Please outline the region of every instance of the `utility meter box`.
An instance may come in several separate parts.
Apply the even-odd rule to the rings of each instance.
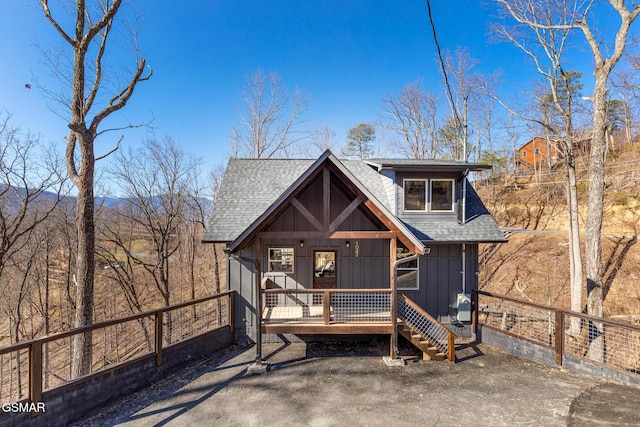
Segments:
[[[471,322],[471,295],[467,293],[461,293],[457,295],[457,320],[461,322]]]

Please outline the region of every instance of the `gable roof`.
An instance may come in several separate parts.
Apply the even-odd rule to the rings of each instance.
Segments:
[[[396,199],[389,195],[388,188],[393,185],[390,178],[379,173],[377,165],[389,165],[398,159],[371,162],[359,160],[339,160],[328,150],[318,160],[304,159],[230,159],[218,196],[218,201],[213,210],[203,241],[208,242],[231,242],[230,249],[235,249],[248,236],[295,191],[297,187],[326,161],[330,162],[370,200],[390,222],[417,246],[422,246],[422,242],[497,242],[506,241],[504,236],[478,196],[469,184],[467,198],[467,224],[460,225],[455,217],[447,218],[432,216],[411,220],[410,224],[394,216]],[[438,162],[461,170],[462,163]],[[421,160],[421,169],[427,165]],[[412,162],[403,160],[404,164]]]
[[[307,178],[317,173],[326,162],[330,163],[368,199],[372,202],[379,212],[386,220],[394,228],[406,239],[412,243],[418,253],[424,253],[424,245],[406,226],[403,222],[397,219],[358,178],[335,157],[328,149],[292,182],[281,194],[275,193],[277,198],[233,240],[229,247],[232,252],[245,243],[245,240],[261,227],[265,220],[273,213],[282,206]],[[243,190],[237,187],[235,192],[238,199],[246,201],[246,193],[242,196],[238,190]],[[209,234],[205,233],[203,241],[216,241]],[[280,180],[277,175],[278,171],[271,177],[282,184],[286,179]],[[239,224],[247,216],[237,215],[241,218],[235,222]],[[212,214],[209,229],[215,227]],[[300,162],[296,165],[302,169],[304,163]],[[227,175],[226,173],[221,188],[224,186]],[[259,190],[265,188],[257,183]],[[251,174],[245,168],[244,174]],[[263,197],[262,202],[266,201],[268,197]],[[235,187],[234,183],[228,186]],[[288,167],[288,163],[282,166]],[[257,209],[251,213],[257,213]]]
[[[516,151],[520,151],[530,145],[536,144],[534,142],[538,142],[542,144],[546,147],[547,141],[547,139],[543,137],[539,136],[535,136],[520,146]],[[557,144],[557,141],[553,139],[549,139],[549,141],[548,141],[552,146]]]

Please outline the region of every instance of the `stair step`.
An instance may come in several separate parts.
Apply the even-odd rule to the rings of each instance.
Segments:
[[[425,340],[422,335],[404,322],[399,322],[400,328],[398,328],[398,332],[402,335],[416,347],[423,352],[423,360],[428,361],[440,361],[447,360],[445,353],[442,353],[441,350],[428,340]]]

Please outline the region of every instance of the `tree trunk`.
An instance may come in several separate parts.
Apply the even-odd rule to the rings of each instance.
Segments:
[[[593,122],[593,133],[591,143],[589,166],[589,186],[587,216],[585,227],[587,290],[587,314],[599,317],[603,317],[602,258],[601,233],[602,229],[605,180],[604,173],[606,142],[607,75],[602,69],[596,69],[595,74],[596,79],[593,100],[594,105]],[[593,323],[590,328],[590,340],[589,357],[596,361],[604,362],[604,338],[602,334],[602,325]]]
[[[582,295],[583,279],[582,260],[580,244],[578,199],[577,196],[575,161],[572,142],[568,142],[566,147],[567,187],[567,199],[569,226],[569,244],[570,266],[571,311],[582,312]],[[571,317],[570,334],[576,337],[579,333],[580,327],[580,319],[575,317]]]
[[[76,300],[75,327],[91,324],[93,320],[94,295],[95,247],[94,200],[94,154],[93,141],[80,141],[82,151],[82,163],[81,172],[76,183],[78,190],[77,202],[76,223],[78,242],[78,248],[76,264]],[[75,334],[74,342],[73,367],[72,371],[74,378],[91,373],[92,358],[92,333]]]

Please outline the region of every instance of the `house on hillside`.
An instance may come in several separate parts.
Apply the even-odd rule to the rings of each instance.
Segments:
[[[391,336],[391,357],[395,357],[397,333],[421,334],[420,342],[429,341],[451,360],[451,330],[470,320],[467,294],[477,287],[478,243],[507,241],[467,179],[468,172],[489,169],[487,165],[446,161],[393,159],[371,160],[342,160],[327,151],[316,160],[282,159],[230,159],[203,241],[227,244],[227,287],[238,292],[234,309],[236,340],[254,340],[258,345],[257,363],[261,360],[260,343],[279,334],[303,336],[322,334],[387,334]]]
[[[549,140],[542,137],[536,136],[521,146],[517,151],[517,158],[516,162],[520,170],[539,168],[544,162],[552,165],[556,162],[558,154],[557,149],[557,142],[553,140]]]

